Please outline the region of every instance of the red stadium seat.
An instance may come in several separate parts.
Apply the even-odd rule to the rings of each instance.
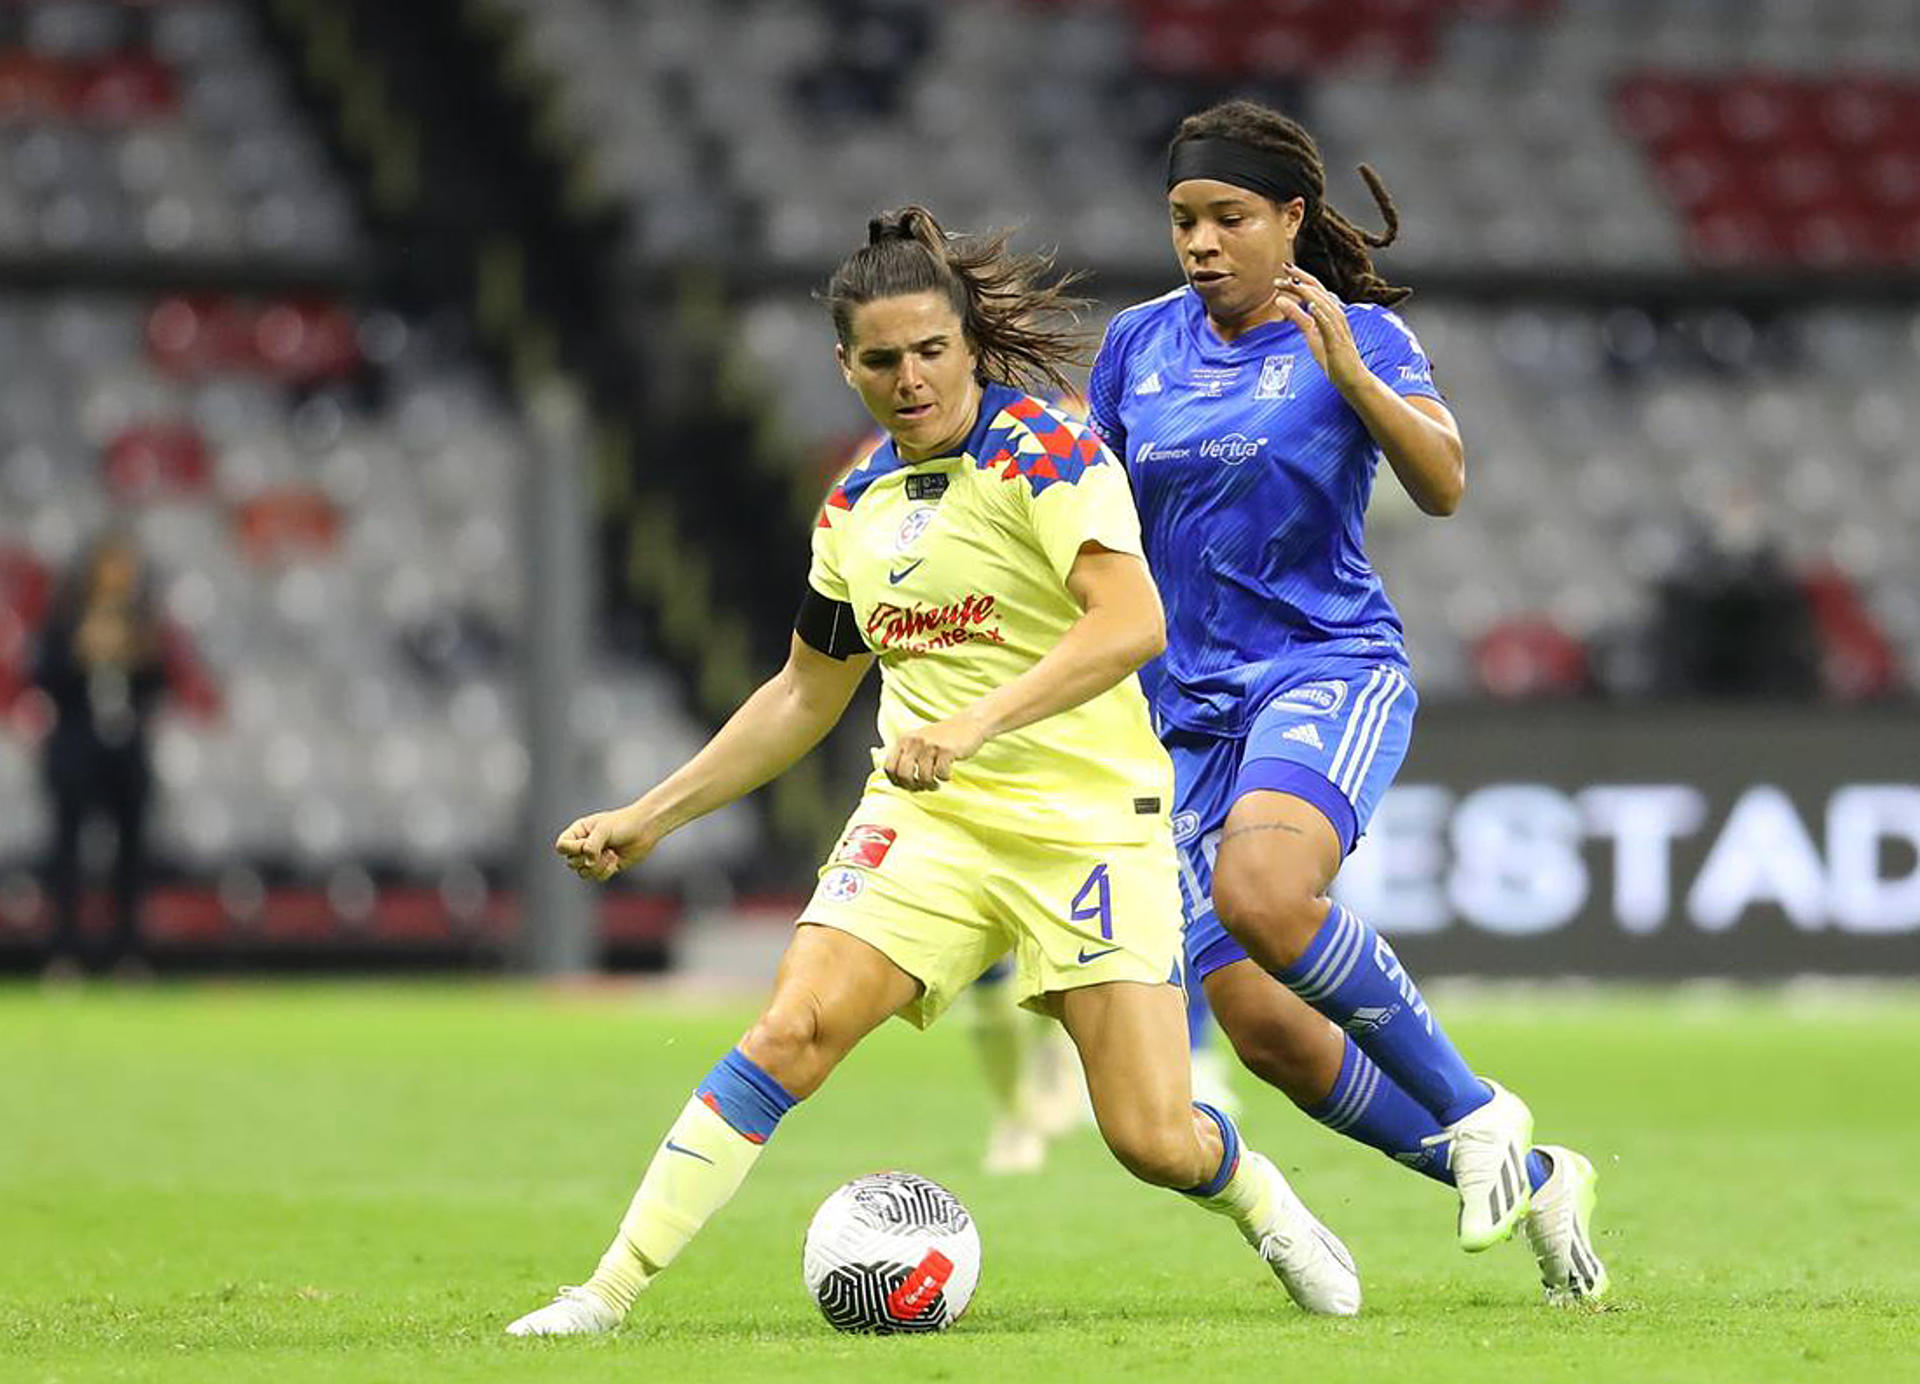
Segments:
[[[316,491],[299,488],[287,488],[267,492],[238,506],[235,513],[236,537],[248,559],[263,564],[297,557],[330,555],[337,549],[341,525],[339,512],[327,497]]]
[[[357,325],[351,314],[337,304],[321,303],[298,304],[279,302],[265,306],[253,323],[253,352],[263,368],[286,381],[304,383],[351,374],[360,364]]]
[[[74,107],[80,117],[106,123],[131,123],[155,119],[172,112],[178,105],[178,89],[171,69],[150,54],[133,53],[117,55],[92,65],[80,73],[75,86]]]
[[[1647,72],[1622,81],[1615,90],[1616,117],[1655,163],[1660,183],[1687,221],[1694,254],[1704,262],[1721,265],[1757,265],[1790,261],[1827,268],[1900,263],[1915,250],[1907,227],[1920,212],[1920,83],[1901,79],[1860,78],[1804,79],[1760,74],[1718,79]]]
[[[221,298],[192,298],[176,296],[157,303],[146,320],[146,339],[150,358],[157,367],[173,375],[193,376],[219,370],[245,367],[253,363],[251,319],[232,300]]]
[[[28,52],[14,50],[0,53],[0,121],[39,121],[60,118],[69,113],[73,98],[73,82],[66,64]]]
[[[1829,566],[1812,570],[1803,581],[1803,590],[1811,606],[1821,648],[1822,682],[1828,695],[1851,701],[1884,696],[1901,690],[1900,662],[1888,638],[1866,606],[1852,580],[1838,568]]]
[[[36,628],[45,617],[52,598],[53,581],[51,573],[32,553],[18,549],[0,550],[0,609],[10,612],[29,630]]]
[[[206,490],[212,479],[212,457],[202,436],[188,424],[150,423],[132,426],[117,434],[107,445],[104,455],[104,480],[109,489],[122,499],[138,501],[196,493]]]
[[[1584,690],[1590,681],[1586,647],[1544,615],[1522,615],[1502,621],[1479,638],[1473,646],[1473,667],[1482,690],[1493,697],[1514,698],[1575,695]]]

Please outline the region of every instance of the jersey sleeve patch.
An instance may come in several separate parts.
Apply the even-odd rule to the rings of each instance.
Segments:
[[[1036,497],[1054,483],[1076,484],[1088,468],[1102,463],[1108,457],[1097,436],[1086,426],[1069,420],[1029,395],[1009,404],[993,421],[975,460],[980,470],[996,472],[1002,481],[1025,480]]]
[[[832,527],[832,515],[834,511],[848,511],[853,506],[846,492],[845,483],[834,486],[823,505],[816,527],[824,529]]]

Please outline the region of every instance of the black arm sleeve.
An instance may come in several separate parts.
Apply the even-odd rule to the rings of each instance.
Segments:
[[[859,629],[855,611],[849,603],[830,600],[809,586],[795,619],[795,631],[803,641],[818,652],[839,660],[870,651]]]

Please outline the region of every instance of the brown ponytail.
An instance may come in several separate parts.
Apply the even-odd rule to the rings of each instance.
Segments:
[[[851,346],[854,309],[874,300],[925,292],[942,294],[961,319],[967,340],[977,356],[979,381],[1064,393],[1072,389],[1063,367],[1085,364],[1091,353],[1091,337],[1079,326],[1078,315],[1087,303],[1069,292],[1082,276],[1071,273],[1050,277],[1054,266],[1051,254],[1015,255],[1006,248],[1012,232],[1002,230],[979,236],[949,235],[926,208],[912,205],[874,217],[868,224],[868,240],[842,263],[819,298],[828,305],[841,346]]]

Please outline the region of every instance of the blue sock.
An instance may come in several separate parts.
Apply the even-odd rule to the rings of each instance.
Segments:
[[[1444,1126],[1381,1071],[1348,1036],[1339,1075],[1327,1098],[1305,1112],[1328,1128],[1381,1151],[1398,1162],[1448,1186],[1455,1185],[1448,1161],[1450,1140],[1429,1145],[1422,1141],[1444,1132]],[[1537,1150],[1529,1152],[1527,1167],[1531,1189],[1537,1192],[1550,1174],[1549,1161]]]
[[[1423,1145],[1422,1140],[1444,1132],[1438,1120],[1382,1072],[1348,1036],[1339,1075],[1327,1098],[1305,1112],[1328,1128],[1374,1148],[1430,1178],[1452,1186],[1453,1180],[1447,1159],[1447,1144]]]
[[[1184,1195],[1200,1198],[1210,1198],[1218,1195],[1232,1179],[1240,1161],[1241,1143],[1236,1126],[1223,1112],[1208,1104],[1195,1101],[1193,1105],[1195,1109],[1211,1118],[1219,1127],[1223,1145],[1222,1160],[1214,1176],[1205,1182],[1190,1188],[1180,1189]]]
[[[1208,1044],[1211,1015],[1203,987],[1197,977],[1189,976],[1185,989],[1187,1028],[1190,1051],[1199,1051]]]
[[[721,1059],[696,1088],[697,1097],[745,1138],[755,1143],[764,1143],[774,1132],[781,1119],[798,1101],[784,1087],[736,1047]]]
[[[1445,1126],[1488,1101],[1489,1090],[1470,1070],[1431,1013],[1388,943],[1356,916],[1336,903],[1304,953],[1276,977],[1307,1003],[1346,1030],[1377,1066]]]

